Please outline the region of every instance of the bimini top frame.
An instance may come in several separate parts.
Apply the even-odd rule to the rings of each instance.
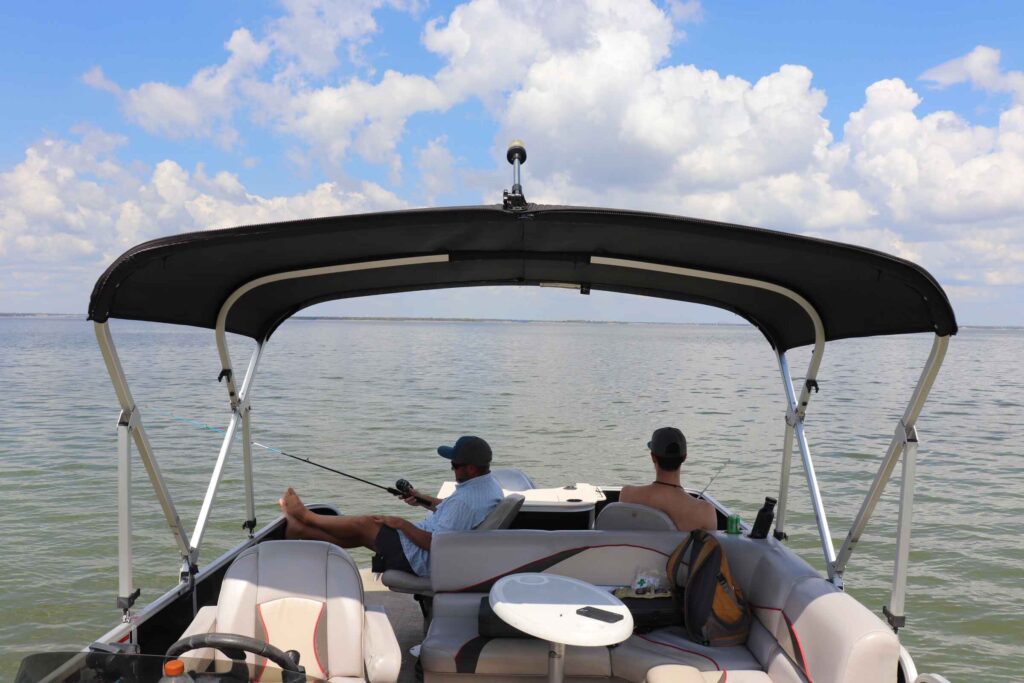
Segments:
[[[394,292],[477,285],[559,285],[628,293],[707,304],[730,310],[757,326],[776,350],[786,397],[786,423],[776,536],[783,539],[793,442],[799,447],[830,580],[841,586],[844,567],[901,455],[904,459],[901,515],[892,598],[886,613],[893,627],[901,626],[916,446],[915,423],[957,324],[944,291],[926,271],[911,263],[872,250],[789,234],[707,221],[628,211],[529,205],[524,201],[501,207],[435,209],[336,217],[188,234],[156,240],[131,249],[111,265],[94,287],[89,311],[123,410],[119,428],[121,472],[121,573],[119,603],[126,612],[132,602],[129,452],[133,435],[181,551],[183,581],[194,575],[200,546],[227,455],[238,428],[242,429],[248,530],[255,528],[250,451],[249,396],[264,343],[283,321],[305,307],[328,300]],[[827,340],[926,331],[936,334],[935,346],[881,467],[839,555],[835,551],[804,429],[804,420]],[[192,536],[182,529],[145,435],[106,323],[111,317],[214,328],[233,414]],[[247,334],[258,343],[240,389],[236,385],[225,333]],[[789,348],[814,344],[803,386],[794,389],[785,353]]]

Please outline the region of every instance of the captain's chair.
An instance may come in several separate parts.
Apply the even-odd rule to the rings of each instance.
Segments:
[[[391,569],[384,572],[381,578],[382,582],[392,591],[412,594],[420,605],[424,618],[424,630],[428,627],[431,616],[431,601],[434,594],[430,577],[423,577],[403,571]],[[508,493],[474,530],[485,530],[506,529],[510,527],[525,501],[525,496],[519,493]]]
[[[594,524],[594,528],[600,530],[657,530],[676,531],[677,527],[671,518],[666,513],[651,507],[639,504],[615,502],[607,504],[600,512]]]
[[[347,552],[335,545],[319,541],[290,540],[262,542],[240,553],[225,575],[217,605],[202,608],[182,637],[213,633],[237,634],[268,643],[283,651],[296,650],[300,655],[299,663],[309,675],[335,683],[396,683],[401,665],[401,651],[384,609],[364,608],[362,583],[357,567]],[[274,664],[252,654],[246,654],[249,663],[268,667],[261,677],[262,681],[281,680]],[[223,655],[205,648],[184,655],[191,658],[226,660]]]

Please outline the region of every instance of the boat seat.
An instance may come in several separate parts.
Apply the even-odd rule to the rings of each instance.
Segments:
[[[512,493],[503,498],[487,516],[474,530],[479,531],[505,529],[509,528],[525,501],[525,497],[518,493]],[[393,591],[430,597],[434,595],[430,577],[422,577],[411,573],[398,570],[386,570],[382,576],[382,583]]]
[[[813,568],[774,538],[758,539],[715,532],[727,555],[733,576],[748,598],[754,617],[746,643],[731,647],[707,647],[689,640],[682,628],[673,626],[636,634],[612,648],[566,649],[566,678],[571,683],[593,683],[598,676],[633,683],[690,683],[692,667],[700,672],[702,683],[860,683],[864,681],[895,682],[900,644],[893,632],[866,607],[828,582]],[[576,578],[600,586],[630,585],[639,569],[662,566],[687,535],[678,531],[624,530],[587,530],[565,531],[513,530],[498,532],[445,533],[434,540],[430,559],[435,613],[420,652],[426,683],[470,683],[512,683],[545,676],[545,643],[527,638],[489,637],[480,634],[479,605],[497,579],[518,572],[544,572]],[[651,681],[650,672],[661,666],[677,667],[658,671]],[[607,654],[611,674],[603,673]]]
[[[450,676],[473,674],[476,680],[489,680],[493,677],[546,677],[549,647],[548,642],[532,638],[489,638],[480,635],[478,617],[482,593],[452,594],[445,593],[435,596],[434,614],[427,637],[421,648],[421,661],[425,674],[425,683],[443,680]],[[565,676],[570,677],[597,677],[606,679],[611,676],[611,662],[609,648],[567,646],[565,653]]]
[[[206,633],[230,633],[252,637],[269,643],[284,651],[295,650],[300,653],[299,663],[309,675],[334,683],[365,681],[372,683],[396,683],[401,665],[401,651],[387,615],[382,611],[364,607],[362,583],[357,566],[347,552],[335,545],[320,541],[288,540],[262,542],[241,552],[225,574],[216,606],[203,607],[182,637]],[[230,668],[225,656],[208,648],[183,654],[183,657],[214,662],[217,672]],[[281,680],[277,665],[248,653],[246,661],[258,667],[266,666],[261,681]]]
[[[644,505],[632,503],[615,502],[607,505],[601,510],[594,524],[594,529],[605,530],[657,530],[676,531],[677,527],[671,518],[665,513],[660,510]]]

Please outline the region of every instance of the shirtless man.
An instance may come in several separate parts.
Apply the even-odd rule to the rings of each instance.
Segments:
[[[659,510],[667,514],[681,531],[690,531],[696,529],[716,530],[717,526],[717,512],[709,502],[697,499],[686,493],[681,484],[680,469],[687,456],[686,440],[681,431],[670,426],[655,430],[648,445],[655,470],[655,481],[647,485],[622,487],[619,502],[642,504]]]

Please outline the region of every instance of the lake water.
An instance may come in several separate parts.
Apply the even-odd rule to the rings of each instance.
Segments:
[[[497,464],[525,469],[541,486],[580,481],[604,485],[650,481],[645,443],[654,426],[682,426],[691,447],[683,481],[698,489],[725,463],[710,492],[751,522],[765,495],[776,495],[783,430],[783,393],[775,359],[760,333],[747,327],[634,324],[298,320],[283,325],[265,351],[253,396],[254,439],[385,484],[403,476],[424,490],[435,490],[450,473],[433,449],[467,432],[483,435],[493,446]],[[116,624],[116,402],[89,323],[76,319],[0,318],[0,536],[5,563],[0,579],[0,680],[10,680],[23,654],[44,649],[78,649]],[[1024,681],[1024,460],[1020,457],[1024,438],[1024,329],[966,329],[955,337],[919,425],[922,441],[907,603],[908,624],[900,636],[922,671],[935,671],[955,681]],[[870,483],[929,351],[928,335],[838,342],[829,346],[808,415],[807,429],[836,545],[840,545]],[[220,442],[219,435],[181,423],[176,416],[223,427],[229,414],[212,332],[114,321],[112,330],[151,440],[185,527],[191,533]],[[257,511],[261,525],[277,514],[275,500],[286,485],[294,485],[308,502],[332,502],[347,512],[409,513],[409,508],[382,492],[255,448]],[[177,554],[141,464],[135,468],[135,574],[143,605],[174,584],[178,569]],[[887,601],[894,549],[898,480],[894,478],[847,569],[846,590],[877,613]],[[241,457],[230,459],[200,561],[209,560],[244,538]],[[787,528],[791,546],[820,568],[821,553],[801,467],[795,458]],[[244,369],[252,343],[235,339],[235,365]],[[802,376],[809,352],[791,353],[792,373]]]

